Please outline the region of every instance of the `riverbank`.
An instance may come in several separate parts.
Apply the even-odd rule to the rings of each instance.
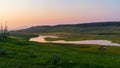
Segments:
[[[0,43],[0,62],[0,67],[7,68],[32,68],[39,68],[37,67],[44,68],[78,68],[118,68],[120,67],[119,62],[120,64],[120,47],[114,46],[110,46],[106,48],[106,50],[101,51],[99,50],[100,46],[96,45],[91,45],[85,44],[87,45],[77,44],[61,44],[47,43],[43,43],[31,42],[26,40],[25,37],[29,37],[25,35],[20,35],[19,38],[17,34],[17,36],[13,36],[8,39],[7,41],[1,42]],[[52,64],[53,60],[52,56],[56,56],[60,58],[60,60],[56,65]]]
[[[61,37],[49,35],[39,35],[38,37],[32,38],[31,37],[30,41],[40,42],[43,43],[41,42],[46,43],[55,43],[68,44],[94,44],[99,45],[112,46],[120,46],[120,44],[114,43],[112,41],[106,40],[84,40],[78,41],[80,40],[76,41],[69,41],[61,40],[51,41],[47,41],[46,38],[49,39],[57,39],[61,38]],[[63,36],[62,38],[64,38]]]

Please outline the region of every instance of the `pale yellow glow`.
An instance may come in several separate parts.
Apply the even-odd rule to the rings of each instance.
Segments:
[[[105,8],[105,6],[102,7],[98,5],[97,4],[93,5],[95,3],[88,3],[87,1],[83,0],[0,0],[0,20],[3,22],[7,20],[9,28],[15,28],[25,26],[45,25],[49,25],[64,24],[71,24],[85,22],[99,21],[110,20],[119,20],[119,15],[117,11],[119,9],[115,9],[111,11],[109,10],[113,7]],[[92,1],[94,0],[90,0]],[[100,3],[102,4],[102,2]],[[95,6],[96,5],[98,6]],[[116,14],[113,14],[114,13]]]

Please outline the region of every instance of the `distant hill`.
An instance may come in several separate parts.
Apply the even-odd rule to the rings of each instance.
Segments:
[[[93,22],[95,23],[91,23],[79,24],[67,24],[52,26],[36,26],[25,29],[20,30],[16,31],[13,32],[22,33],[42,33],[57,32],[72,32],[75,33],[73,32],[78,33],[102,33],[100,34],[105,33],[103,34],[108,33],[110,34],[111,32],[111,34],[118,33],[119,35],[120,31],[120,22]]]

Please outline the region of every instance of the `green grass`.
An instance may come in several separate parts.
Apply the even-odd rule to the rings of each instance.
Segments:
[[[99,50],[100,46],[98,45],[84,45],[66,44],[59,44],[45,43],[29,42],[28,40],[29,36],[23,35],[17,35],[13,36],[9,36],[11,37],[6,40],[7,41],[0,42],[0,68],[120,68],[120,47],[115,46],[109,46],[105,51],[101,51]],[[52,58],[50,58],[54,55],[56,55],[61,58],[59,62],[55,65],[50,62],[52,62]],[[70,39],[71,38],[70,36],[69,40],[76,40],[76,38]],[[117,38],[118,40],[118,37],[114,37]],[[114,38],[113,36],[112,40]],[[68,39],[67,37],[66,40]],[[100,38],[102,38],[101,36]]]
[[[104,35],[106,36],[102,35],[94,35],[96,36],[92,35],[80,35],[82,36],[78,35],[80,36],[68,36],[57,38],[46,38],[47,41],[54,41],[61,40],[70,41],[74,41],[87,40],[109,40],[113,42],[120,43],[120,36],[118,35],[114,36],[113,34],[113,36],[109,35],[111,36]]]

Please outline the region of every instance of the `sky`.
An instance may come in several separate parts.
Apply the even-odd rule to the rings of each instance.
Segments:
[[[32,26],[41,25],[48,25],[65,24],[73,24],[94,22],[109,21],[120,21],[120,7],[119,9],[120,4],[120,0],[0,0],[0,22],[5,23],[3,22],[7,21],[8,27],[11,29],[16,28],[20,28]]]

